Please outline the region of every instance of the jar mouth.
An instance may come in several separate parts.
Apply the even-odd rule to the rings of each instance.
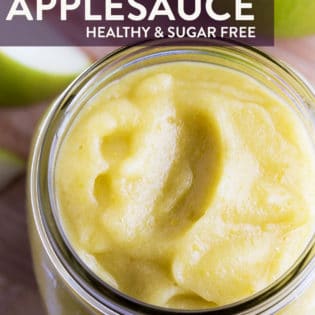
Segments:
[[[94,64],[77,79],[68,88],[55,102],[46,114],[36,135],[29,168],[29,201],[41,239],[55,267],[63,276],[68,284],[75,292],[79,292],[86,302],[95,306],[100,312],[104,312],[104,307],[118,313],[123,309],[123,314],[133,314],[138,311],[144,314],[253,314],[250,312],[276,311],[280,304],[284,305],[288,303],[299,293],[303,292],[303,286],[315,269],[315,259],[313,259],[314,235],[294,265],[280,278],[263,290],[249,297],[232,304],[209,309],[195,310],[182,310],[165,308],[147,304],[136,300],[111,287],[92,272],[80,258],[70,243],[62,227],[55,198],[54,183],[54,166],[62,136],[75,118],[83,104],[102,87],[120,77],[122,72],[131,72],[139,68],[139,64],[143,67],[156,63],[157,59],[160,63],[171,62],[170,59],[207,62],[220,63],[229,68],[233,64],[236,69],[246,68],[252,74],[257,72],[258,80],[267,81],[270,85],[277,84],[279,93],[291,100],[297,106],[297,110],[301,115],[308,116],[307,111],[315,102],[314,93],[306,82],[285,65],[275,60],[269,56],[253,48],[237,46],[226,41],[222,47],[216,46],[199,46],[196,40],[196,46],[192,45],[193,41],[172,41],[172,46],[163,45],[162,41],[155,41],[118,50]],[[310,119],[308,125],[309,130],[314,128]],[[315,134],[313,138],[315,144]]]

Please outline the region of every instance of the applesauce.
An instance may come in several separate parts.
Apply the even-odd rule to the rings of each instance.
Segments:
[[[157,65],[149,63],[133,66],[122,74],[112,71],[102,76],[87,90],[84,85],[67,107],[51,145],[54,149],[49,158],[54,172],[47,175],[50,186],[53,225],[59,234],[55,241],[63,267],[71,265],[71,278],[85,292],[84,299],[89,311],[81,314],[112,314],[102,310],[103,303],[115,314],[133,314],[138,312],[133,307],[141,307],[141,312],[171,314],[173,309],[188,310],[196,315],[201,308],[217,314],[255,314],[280,310],[296,296],[297,289],[303,287],[305,274],[310,274],[312,240],[314,228],[313,186],[314,182],[314,158],[311,120],[307,113],[307,108],[297,108],[292,101],[293,92],[288,98],[279,82],[262,80],[266,74],[254,75],[255,67],[246,72],[236,63],[228,67],[224,57],[221,65],[216,58],[217,51],[238,54],[237,49],[221,48],[200,48],[200,56],[194,60],[193,52],[185,51],[189,56],[181,60],[175,55],[171,61],[166,57]],[[104,297],[92,313],[89,302],[90,295],[97,297],[96,292]],[[213,62],[205,62],[204,51],[213,51]],[[74,300],[83,298],[77,288],[70,291]],[[242,50],[238,60],[245,57]]]

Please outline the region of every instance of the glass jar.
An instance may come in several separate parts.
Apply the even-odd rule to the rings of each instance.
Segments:
[[[226,45],[222,46],[198,46],[197,43],[180,41],[169,46],[159,42],[153,42],[144,46],[137,46],[121,49],[95,63],[65,90],[47,111],[35,135],[29,168],[28,181],[29,230],[37,279],[49,315],[138,314],[219,314],[290,314],[290,307],[301,300],[300,296],[312,282],[315,275],[314,242],[307,243],[303,253],[290,270],[268,288],[246,299],[232,305],[201,311],[185,311],[165,309],[145,304],[124,295],[104,283],[85,266],[67,242],[56,213],[56,202],[53,189],[54,165],[60,144],[73,121],[91,97],[106,85],[128,73],[143,67],[177,61],[193,61],[219,65],[245,73],[267,87],[283,99],[302,120],[315,144],[314,121],[315,96],[310,87],[304,80],[285,65],[252,48]]]

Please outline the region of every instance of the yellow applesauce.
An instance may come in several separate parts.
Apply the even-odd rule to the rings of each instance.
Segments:
[[[182,62],[178,61],[137,70],[101,89],[80,112],[61,144],[56,163],[55,187],[62,225],[74,249],[89,268],[114,288],[141,301],[160,306],[185,309],[195,309],[226,305],[250,296],[267,287],[285,273],[299,257],[313,235],[315,206],[315,164],[313,144],[301,117],[281,99],[257,81],[246,75],[228,68],[195,62]]]

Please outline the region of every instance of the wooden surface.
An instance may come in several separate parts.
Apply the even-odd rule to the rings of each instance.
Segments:
[[[0,315],[41,315],[45,314],[36,285],[32,269],[32,265],[27,234],[25,202],[25,178],[23,176],[0,193]],[[41,104],[23,109],[0,109],[0,147],[4,146],[13,150],[26,158],[28,154],[30,142],[35,125],[42,113],[48,104]],[[274,55],[289,63],[293,66],[301,73],[315,86],[315,36],[307,38],[281,41],[277,42],[275,47],[269,48],[264,49]],[[87,50],[92,56],[96,58],[103,55],[108,52],[108,48],[97,48],[91,49],[87,48]]]

